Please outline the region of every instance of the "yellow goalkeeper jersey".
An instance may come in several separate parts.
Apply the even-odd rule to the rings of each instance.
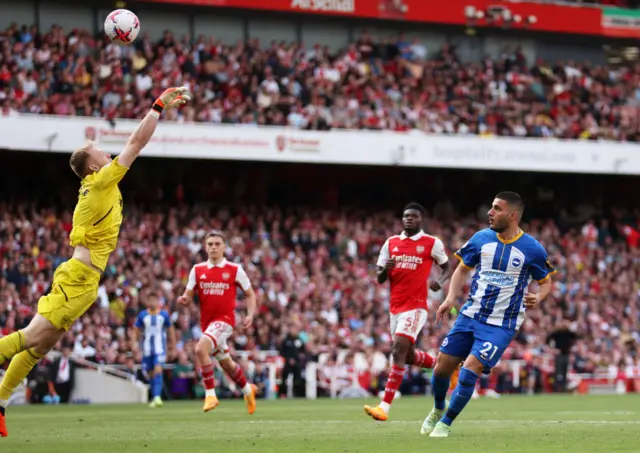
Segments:
[[[83,179],[73,217],[73,228],[70,235],[70,245],[74,247],[80,245],[89,248],[92,264],[103,271],[106,267],[109,257],[116,247],[122,219],[123,200],[118,184],[129,169],[121,165],[116,157],[113,161],[94,173],[87,176]]]

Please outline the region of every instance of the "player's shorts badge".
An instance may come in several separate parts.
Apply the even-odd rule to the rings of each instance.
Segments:
[[[416,250],[418,254],[422,254],[425,250],[425,247],[420,245],[416,247]]]

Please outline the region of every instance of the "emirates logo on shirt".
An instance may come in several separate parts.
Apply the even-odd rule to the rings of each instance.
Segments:
[[[200,286],[201,294],[207,296],[209,295],[218,296],[224,295],[225,291],[230,290],[230,285],[225,283],[217,282],[200,282]]]
[[[420,245],[416,247],[416,250],[418,254],[423,254],[425,250],[425,247]]]
[[[230,274],[228,273],[223,273],[222,276],[223,280],[229,280],[230,276]]]
[[[408,255],[404,255],[393,256],[390,258],[395,259],[396,263],[396,269],[403,269],[416,270],[419,265],[423,264],[423,258],[415,256]]]

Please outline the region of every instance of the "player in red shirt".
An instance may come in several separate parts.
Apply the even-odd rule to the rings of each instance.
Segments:
[[[216,408],[219,403],[215,392],[214,371],[211,355],[213,355],[224,370],[242,390],[249,414],[254,414],[256,406],[256,386],[248,383],[241,367],[230,358],[227,342],[235,325],[235,316],[237,286],[243,290],[247,299],[247,314],[243,323],[246,330],[251,326],[256,310],[256,296],[246,273],[240,265],[228,262],[224,257],[226,246],[225,236],[221,232],[215,231],[207,235],[205,242],[208,261],[197,264],[191,269],[187,286],[183,295],[178,298],[178,303],[185,305],[191,304],[194,294],[198,295],[200,305],[202,336],[196,346],[196,354],[199,360],[206,393],[203,411],[208,412]]]
[[[382,284],[389,280],[391,287],[390,304],[391,332],[393,336],[392,357],[392,365],[382,402],[376,407],[364,406],[365,412],[374,419],[380,421],[387,421],[392,400],[402,381],[406,364],[432,369],[436,360],[426,352],[415,349],[415,342],[427,319],[427,284],[434,261],[443,270],[441,279],[431,283],[430,290],[439,291],[451,274],[446,253],[442,242],[439,238],[425,234],[421,227],[425,209],[417,203],[411,203],[405,207],[402,220],[404,230],[402,234],[390,237],[382,247],[378,261],[378,282]]]

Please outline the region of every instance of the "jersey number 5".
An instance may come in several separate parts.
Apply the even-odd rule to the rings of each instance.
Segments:
[[[488,356],[489,361],[493,359],[498,349],[498,347],[489,342],[484,342],[483,345],[482,349],[480,351],[481,355],[486,358]],[[489,356],[488,355],[491,350],[492,351],[490,355]]]

